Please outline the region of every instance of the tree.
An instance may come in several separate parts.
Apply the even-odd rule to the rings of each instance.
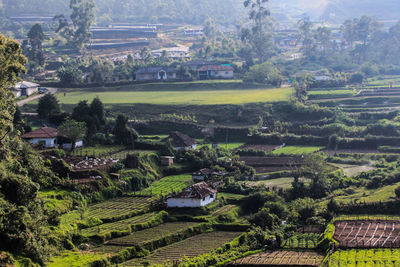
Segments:
[[[242,30],[242,35],[241,37],[243,41],[247,41],[252,47],[253,51],[255,51],[257,57],[260,63],[264,62],[271,54],[273,46],[271,39],[271,24],[268,20],[270,13],[266,5],[268,2],[268,0],[244,0],[244,6],[250,9],[249,14],[249,19],[252,25],[250,29],[247,28]]]
[[[305,57],[309,59],[312,58],[314,50],[315,50],[315,41],[313,32],[312,27],[313,29],[313,25],[309,17],[304,17],[306,18],[303,18],[298,21],[299,35],[299,39],[302,44],[301,49]]]
[[[75,47],[80,50],[83,49],[85,44],[89,42],[91,35],[90,29],[95,21],[95,2],[92,0],[71,0],[70,4],[70,8],[72,9],[71,19],[73,24],[74,37],[72,41]]]
[[[66,137],[72,141],[72,148],[70,149],[74,150],[77,141],[82,139],[85,137],[86,133],[87,130],[86,125],[84,122],[80,122],[70,119],[68,120],[67,120],[58,127],[58,132]]]
[[[37,111],[39,115],[42,119],[49,119],[51,115],[57,114],[60,113],[60,107],[57,99],[54,95],[50,94],[47,94],[42,97],[39,100]]]
[[[42,43],[45,38],[42,28],[40,24],[34,24],[28,33],[28,39],[27,41],[25,40],[22,45],[24,53],[28,58],[32,70],[36,69],[39,67],[43,67],[45,63],[45,59],[42,47]]]
[[[128,124],[128,118],[121,114],[117,116],[117,117],[113,131],[113,133],[115,137],[116,143],[129,146],[133,146],[134,142],[138,137],[138,134],[134,129],[128,128],[127,122]]]
[[[41,157],[32,150],[29,145],[22,143],[19,137],[19,133],[13,129],[13,122],[15,109],[14,96],[10,89],[16,83],[18,75],[23,72],[26,59],[22,54],[22,50],[18,42],[8,39],[0,34],[0,149],[0,251],[7,251],[30,259],[43,266],[49,252],[47,236],[43,230],[46,225],[46,218],[43,212],[43,203],[37,200],[39,184],[44,187],[46,182],[51,182],[55,177],[49,170],[45,168]]]
[[[400,198],[400,186],[395,189],[395,194],[397,198]]]
[[[104,125],[106,121],[105,115],[104,106],[102,102],[99,98],[100,97],[95,97],[92,101],[90,105],[90,111],[93,117],[95,117],[98,125]]]
[[[246,74],[244,78],[245,81],[270,84],[275,86],[279,86],[281,83],[283,79],[283,77],[280,71],[274,66],[269,62],[264,63],[252,66],[248,72]]]
[[[83,74],[81,70],[75,66],[71,65],[67,65],[69,66],[64,66],[59,69],[58,68],[57,75],[63,85],[76,85],[81,83]]]
[[[304,164],[301,168],[300,172],[303,176],[312,180],[310,188],[310,193],[313,198],[319,198],[325,196],[328,189],[327,180],[330,170],[329,166],[325,163],[325,158],[321,152],[317,154],[312,154],[305,157]]]

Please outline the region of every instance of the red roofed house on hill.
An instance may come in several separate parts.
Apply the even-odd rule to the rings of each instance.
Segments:
[[[203,207],[215,201],[217,195],[217,191],[211,188],[205,183],[201,182],[189,187],[185,189],[180,193],[167,199],[167,208],[183,208],[188,207],[192,208],[199,207]]]
[[[204,66],[199,68],[198,71],[198,77],[200,80],[213,79],[233,79],[234,77],[234,71],[233,67],[224,65],[207,65],[209,66]]]
[[[23,140],[30,143],[34,145],[40,145],[47,148],[52,148],[56,147],[60,144],[62,144],[62,148],[67,149],[71,149],[72,147],[71,141],[66,139],[63,135],[59,133],[57,129],[45,126],[34,131],[25,134],[21,136]],[[76,143],[75,147],[79,147],[83,146],[83,141],[79,139]]]

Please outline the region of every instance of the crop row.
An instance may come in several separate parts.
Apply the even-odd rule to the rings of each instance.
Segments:
[[[137,216],[123,220],[118,221],[110,223],[101,224],[101,225],[85,229],[82,230],[82,234],[89,236],[91,235],[108,233],[108,232],[117,230],[122,231],[128,229],[132,225],[141,223],[145,223],[153,219],[157,214],[156,212],[151,212],[153,213],[148,213]]]
[[[282,247],[285,248],[314,248],[317,246],[319,234],[300,234],[291,237],[283,242]]]
[[[197,235],[184,240],[162,248],[158,249],[148,256],[142,259],[135,259],[124,263],[124,266],[139,266],[143,265],[142,262],[149,262],[152,264],[161,264],[166,261],[175,262],[180,260],[181,258],[186,257],[192,258],[197,256],[201,254],[207,253],[221,246],[237,237],[242,233],[238,232],[227,232],[217,231],[219,232],[214,232]]]
[[[351,267],[360,266],[400,266],[400,249],[353,249],[349,250],[339,250],[335,252],[331,255],[328,255],[325,261],[328,265],[333,267],[340,266],[347,266]]]
[[[151,207],[152,199],[148,197],[125,197],[121,198],[117,198],[93,205],[88,207],[88,217],[95,217],[102,220],[106,220],[114,218],[123,217],[129,216],[129,214],[133,214],[132,215],[148,211]]]
[[[107,245],[124,246],[133,246],[138,245],[160,239],[169,235],[177,233],[182,232],[193,226],[199,223],[189,222],[175,222],[173,223],[167,223],[159,225],[155,227],[135,232],[130,235],[114,239],[107,242]]]
[[[239,266],[243,265],[248,266],[264,266],[268,265],[277,266],[281,265],[286,266],[320,266],[323,261],[324,256],[315,252],[303,251],[304,252],[288,251],[269,251],[256,254],[237,260],[230,265]]]

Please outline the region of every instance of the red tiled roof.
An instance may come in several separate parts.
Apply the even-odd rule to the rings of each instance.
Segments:
[[[57,130],[57,129],[45,126],[39,129],[25,134],[21,136],[24,139],[43,138],[55,138],[60,135],[59,134]]]
[[[233,67],[228,66],[216,65],[211,65],[207,66],[204,66],[198,69],[198,71],[209,71],[207,70],[216,71],[232,71],[234,70]]]
[[[210,187],[206,184],[206,183],[202,182],[189,187],[185,189],[180,193],[173,197],[178,198],[188,198],[201,199],[208,196],[212,194],[216,194],[218,190],[215,190]]]

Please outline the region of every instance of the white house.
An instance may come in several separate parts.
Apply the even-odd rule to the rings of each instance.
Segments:
[[[203,207],[215,201],[217,196],[217,191],[211,188],[205,183],[201,182],[189,187],[185,189],[180,193],[167,199],[167,208],[183,208],[188,207],[190,208]]]
[[[27,96],[29,96],[37,92],[38,92],[38,90],[39,84],[34,83],[25,81],[21,81],[23,82],[18,82],[12,89],[16,97]]]
[[[204,66],[198,69],[198,77],[200,80],[213,79],[233,79],[234,77],[234,68],[230,66],[224,65],[210,65],[208,66]]]
[[[177,78],[177,74],[175,68],[169,67],[149,67],[145,68],[142,68],[135,72],[136,77],[136,81],[153,81],[162,80],[160,81],[167,80],[174,80]]]
[[[63,135],[59,133],[57,129],[45,126],[34,131],[25,134],[21,136],[23,140],[30,143],[34,145],[40,145],[47,148],[52,148],[56,147],[60,145],[64,149],[72,149],[72,144],[70,140],[66,139]],[[83,147],[83,141],[79,140],[75,143],[75,147]]]

